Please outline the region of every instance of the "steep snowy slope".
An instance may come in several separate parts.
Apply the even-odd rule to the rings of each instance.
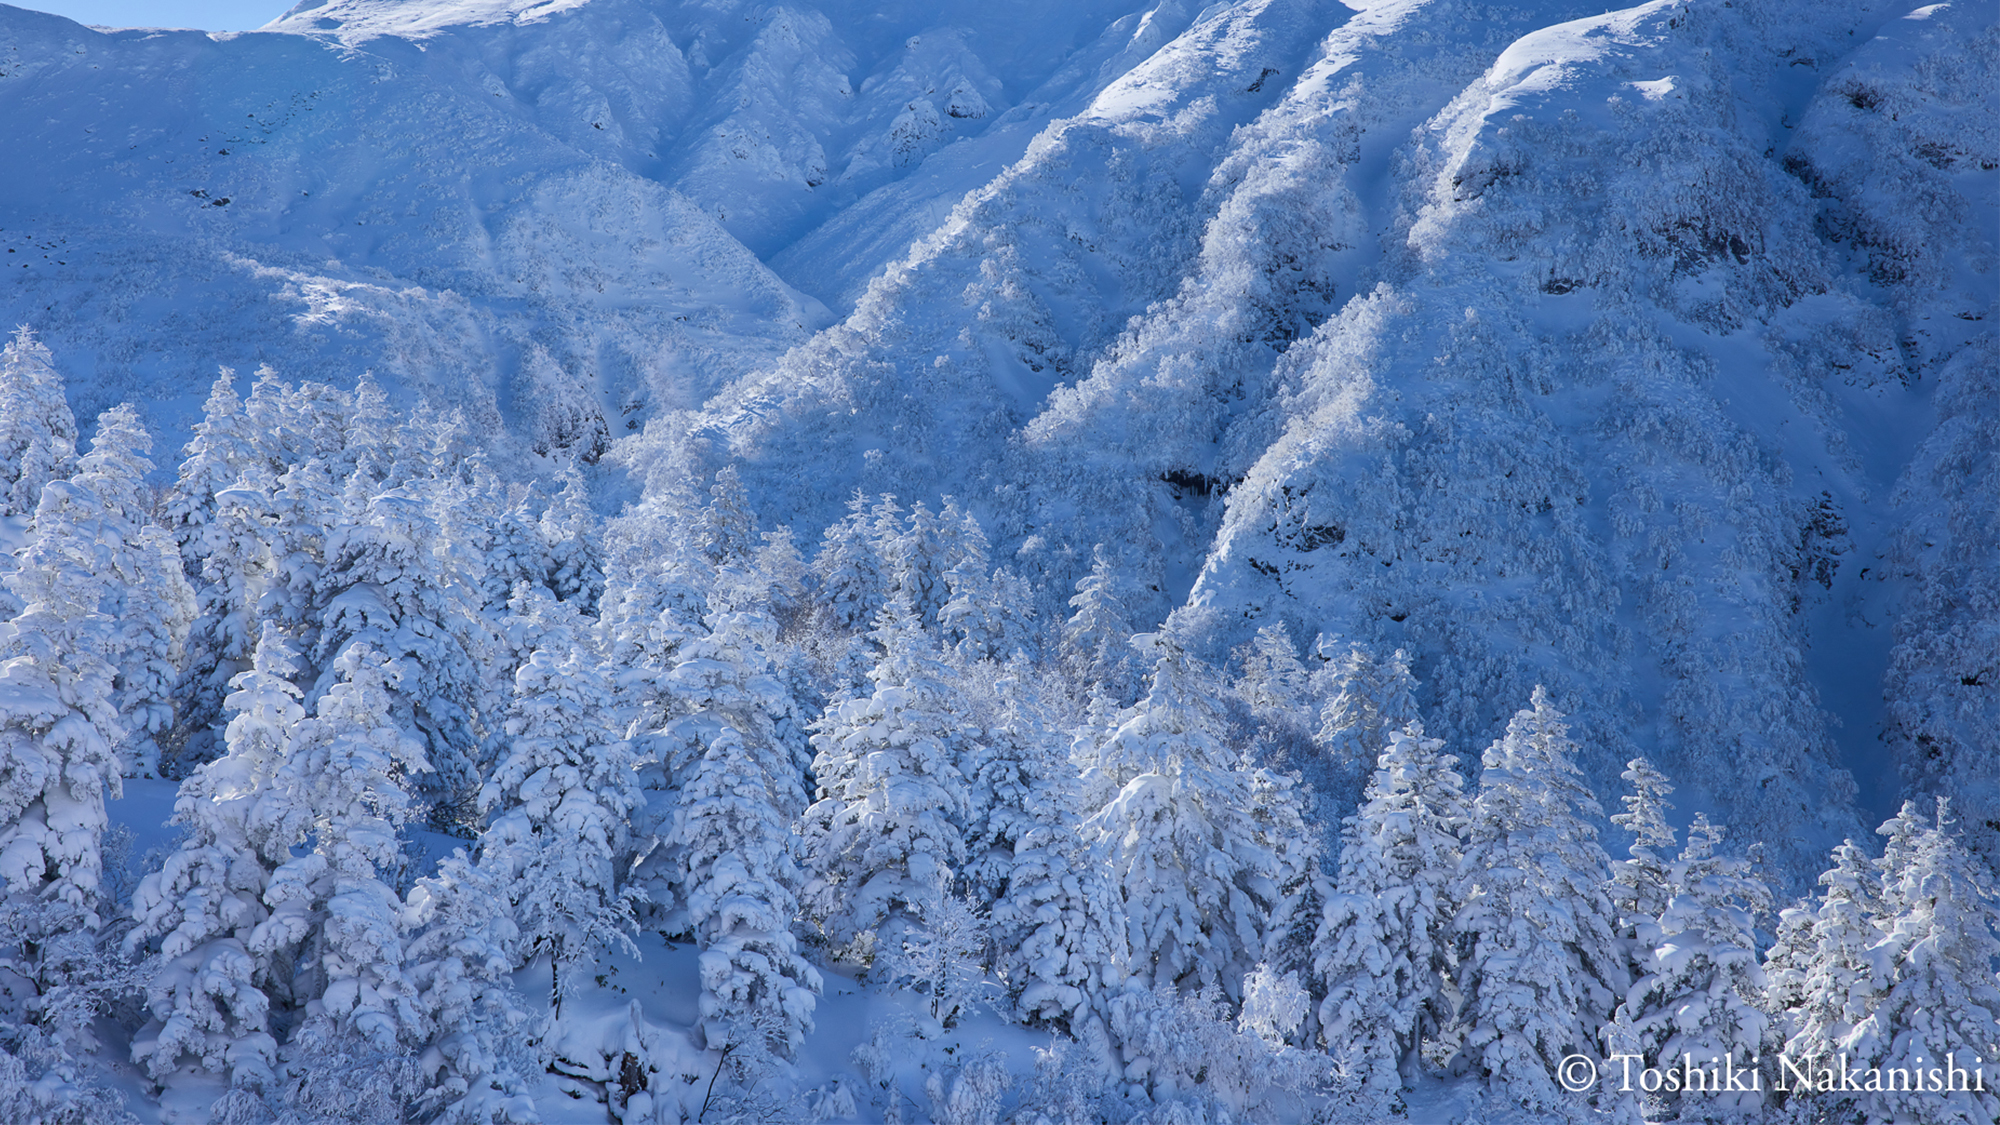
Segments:
[[[578,441],[577,425],[621,433],[657,409],[694,405],[825,322],[825,312],[757,261],[872,189],[911,174],[953,137],[977,134],[1104,32],[1123,4],[1044,3],[1025,15],[869,4],[779,7],[614,0],[549,4],[359,0],[301,7],[258,34],[98,30],[0,5],[0,125],[13,167],[35,170],[0,182],[0,238],[13,253],[0,318],[33,325],[61,357],[85,416],[123,397],[170,400],[161,420],[179,422],[217,363],[345,382],[371,367],[397,388],[464,408],[485,428],[511,427],[539,447]],[[936,188],[955,197],[975,180]]]
[[[1217,655],[1275,616],[1303,641],[1317,634],[1413,651],[1435,729],[1463,753],[1481,747],[1538,681],[1579,716],[1599,792],[1641,751],[1687,782],[1686,806],[1710,809],[1803,874],[1815,853],[1897,799],[1881,747],[1883,673],[1928,686],[1889,705],[1905,745],[1903,773],[1922,792],[1947,773],[1993,776],[1976,717],[1993,699],[1966,633],[1990,596],[1976,553],[1993,524],[1985,501],[1939,485],[1985,463],[1987,353],[1973,338],[1993,297],[1982,125],[1949,126],[1987,110],[1971,90],[1993,76],[1991,15],[1966,9],[1658,2],[1598,16],[1552,3],[1523,9],[1394,2],[1360,10],[1253,2],[1210,11],[1080,113],[1059,122],[871,287],[847,321],[715,400],[690,441],[655,441],[655,470],[706,472],[725,457],[746,460],[767,516],[823,524],[849,488],[970,497],[1029,571],[1063,588],[1103,541],[1137,570],[1165,576],[1156,618],[1187,596],[1181,618]],[[1911,102],[1912,125],[1859,127],[1832,115],[1871,109],[1851,69],[1896,74],[1881,95]],[[1891,496],[1936,410],[1948,418],[1917,463],[1928,479]],[[1890,633],[1905,571],[1918,575],[1917,612]],[[804,462],[839,471],[803,483],[788,468]],[[1953,534],[1903,532],[1912,517]],[[1983,810],[1981,782],[1955,784]]]

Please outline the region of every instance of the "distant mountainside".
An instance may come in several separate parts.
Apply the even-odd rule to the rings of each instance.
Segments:
[[[1216,659],[1274,620],[1298,641],[1409,650],[1432,734],[1474,757],[1541,683],[1573,718],[1599,795],[1642,752],[1682,783],[1682,811],[1709,810],[1800,878],[1908,793],[1948,792],[1982,848],[2000,846],[2000,360],[1993,328],[2000,157],[2000,28],[1989,5],[1661,0],[1617,11],[1556,0],[916,3],[587,0],[337,0],[300,6],[255,34],[98,30],[0,5],[1,317],[33,325],[68,376],[79,417],[131,397],[170,433],[185,426],[217,364],[348,384],[369,368],[402,397],[461,407],[500,449],[605,452],[656,488],[735,466],[762,518],[815,538],[855,491],[956,499],[992,528],[998,560],[1066,592],[1103,545],[1122,567],[1143,627],[1171,614]]]

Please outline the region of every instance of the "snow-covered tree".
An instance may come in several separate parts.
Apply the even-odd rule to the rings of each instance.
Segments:
[[[1088,837],[1101,843],[1128,922],[1134,971],[1149,987],[1170,986],[1192,991],[1213,983],[1234,996],[1244,975],[1263,957],[1265,943],[1287,894],[1305,877],[1316,851],[1288,779],[1251,765],[1222,741],[1211,674],[1169,633],[1142,638],[1156,654],[1149,692],[1095,754],[1083,781],[1092,801],[1103,800],[1083,828]]]
[[[394,663],[359,642],[338,653],[329,670],[336,677],[318,701],[314,714],[293,725],[290,748],[273,777],[271,794],[255,815],[289,857],[271,873],[262,893],[268,915],[250,930],[248,952],[272,965],[291,965],[290,977],[277,984],[300,1020],[281,1051],[282,1079],[314,1066],[313,1043],[349,1034],[379,1050],[393,1052],[421,1036],[423,1023],[414,985],[404,970],[408,922],[399,896],[390,884],[401,861],[401,835],[417,808],[402,780],[427,769],[419,743],[399,728],[392,715]]]
[[[971,734],[944,667],[905,598],[890,601],[872,634],[883,653],[870,675],[875,690],[868,696],[835,704],[821,720],[812,739],[818,798],[799,821],[808,880],[801,897],[809,914],[837,945],[851,945],[858,937],[904,922],[914,913],[916,899],[946,871],[959,869],[965,858],[964,830],[971,811],[968,784],[957,763]]]
[[[1564,1103],[1554,1078],[1560,1061],[1568,1054],[1592,1051],[1627,982],[1606,890],[1609,860],[1598,843],[1592,819],[1602,814],[1574,762],[1577,747],[1544,688],[1536,687],[1530,707],[1515,714],[1504,736],[1485,751],[1479,790],[1470,815],[1457,888],[1462,1038],[1458,1066],[1483,1073],[1508,1099],[1539,1112]]]
[[[1672,806],[1664,798],[1674,790],[1667,778],[1643,758],[1634,758],[1621,775],[1632,787],[1633,792],[1620,798],[1627,810],[1610,818],[1611,823],[1634,836],[1627,859],[1612,861],[1610,895],[1618,914],[1621,939],[1631,943],[1634,962],[1648,961],[1659,937],[1655,928],[1674,891],[1667,850],[1675,846],[1676,834],[1665,814]]]
[[[1420,720],[1415,698],[1417,683],[1410,670],[1408,653],[1398,649],[1386,661],[1378,659],[1365,645],[1351,644],[1347,652],[1314,675],[1324,702],[1314,736],[1324,759],[1324,782],[1328,795],[1341,808],[1358,801],[1359,790],[1381,747],[1397,732]]]
[[[465,643],[476,615],[460,587],[448,587],[435,553],[435,528],[422,499],[399,487],[367,498],[352,522],[329,537],[316,585],[317,652],[322,671],[308,698],[317,698],[334,674],[326,661],[352,644],[363,643],[393,662],[392,713],[407,732],[420,739],[433,772],[421,792],[434,827],[461,832],[471,823],[478,787],[478,740],[475,728],[478,668]]]
[[[592,510],[581,469],[572,463],[558,475],[563,485],[541,517],[540,528],[549,568],[544,583],[563,601],[576,601],[582,613],[594,614],[604,586],[603,553],[598,519]]]
[[[134,927],[125,938],[129,948],[148,950],[146,995],[151,1021],[134,1040],[133,1056],[158,1082],[184,1066],[228,1076],[233,1086],[261,1088],[272,1081],[278,1048],[270,1026],[272,988],[280,967],[250,952],[248,938],[269,913],[263,899],[273,871],[290,860],[294,837],[273,830],[282,820],[274,814],[287,796],[273,792],[274,780],[289,751],[292,730],[305,715],[293,682],[294,659],[275,626],[266,624],[252,668],[233,677],[225,754],[194,771],[180,786],[174,821],[185,835],[157,872],[142,880],[133,898]]]
[[[63,378],[54,365],[52,354],[26,326],[18,328],[0,353],[0,516],[24,515],[35,511],[43,487],[49,482],[69,476],[76,456],[77,425],[66,399]]]
[[[1835,1053],[1853,1029],[1872,1013],[1886,985],[1884,967],[1878,964],[1874,950],[1883,939],[1883,880],[1875,864],[1851,839],[1834,848],[1834,865],[1818,879],[1825,888],[1807,929],[1796,944],[1772,950],[1789,954],[1772,962],[1768,975],[1771,988],[1789,994],[1787,1054],[1796,1058]]]
[[[1935,823],[1924,827],[1898,852],[1884,851],[1884,897],[1891,914],[1886,917],[1876,963],[1886,969],[1886,989],[1873,1010],[1838,1045],[1854,1068],[1939,1074],[1959,1089],[1894,1089],[1862,1094],[1857,1109],[1870,1122],[1915,1122],[1924,1125],[1972,1125],[2000,1119],[2000,1092],[1986,1081],[1950,1080],[1950,1067],[1972,1072],[2000,1057],[2000,978],[1992,968],[2000,962],[2000,895],[1991,870],[1954,829],[1945,799],[1938,799]],[[1914,819],[1915,801],[1906,804],[1902,816]]]
[[[936,615],[945,644],[961,661],[1006,661],[1018,651],[1034,652],[1035,636],[1033,593],[1024,580],[1003,570],[990,570],[990,544],[975,517],[964,514],[956,535],[958,560],[942,575],[948,598]]]
[[[489,819],[481,843],[480,862],[510,894],[526,957],[550,957],[552,1002],[558,1013],[578,967],[602,944],[627,941],[632,920],[629,897],[617,881],[616,858],[624,849],[625,818],[638,802],[630,747],[605,726],[610,694],[601,669],[585,652],[573,648],[564,653],[538,649],[516,674],[513,705],[505,722],[506,751],[479,793],[479,805]]]
[[[812,1025],[812,1014],[821,985],[818,973],[799,956],[791,929],[802,877],[790,852],[791,826],[806,806],[801,765],[778,739],[777,720],[791,709],[789,694],[771,674],[771,652],[776,646],[776,625],[762,612],[739,610],[712,614],[710,635],[689,644],[668,685],[689,713],[672,723],[672,736],[700,748],[686,770],[667,843],[676,862],[689,921],[701,946],[701,1028],[711,1049],[758,1034],[767,1049],[784,1058],[795,1053]]]
[[[887,602],[890,581],[889,564],[878,549],[872,532],[866,497],[858,491],[849,499],[846,516],[825,529],[822,545],[813,565],[819,596],[835,623],[842,629],[854,630],[873,620]]]
[[[161,500],[162,523],[180,545],[190,580],[200,576],[200,561],[215,550],[203,534],[216,513],[216,494],[234,485],[248,469],[264,467],[242,403],[234,388],[234,370],[222,368],[211,386],[202,421],[193,426],[193,436],[183,449],[176,480]]]
[[[527,1044],[528,1018],[511,984],[520,937],[507,884],[495,871],[474,863],[462,850],[441,862],[436,873],[418,880],[409,897],[409,919],[415,930],[406,947],[408,969],[428,1038],[416,1059],[427,1086],[420,1101],[424,1117],[453,1125],[525,1125],[541,1120],[524,1089],[531,1065]]]
[[[1821,877],[1827,889],[1812,924],[1813,950],[1804,959],[1794,954],[1773,965],[1774,986],[1788,984],[1804,994],[1784,1054],[1814,1080],[1824,1068],[1884,1074],[1886,1089],[1850,1091],[1841,1083],[1793,1094],[1794,1101],[1831,1120],[1966,1125],[2000,1119],[2000,1095],[1970,1073],[2000,1055],[2000,983],[1991,968],[2000,957],[2000,912],[1991,873],[1952,828],[1945,802],[1940,801],[1934,822],[1926,824],[1912,801],[1878,831],[1890,840],[1881,863],[1871,863],[1850,842],[1835,851],[1835,867]],[[1898,1070],[1911,1077],[1898,1083]]]
[[[1320,1034],[1329,1051],[1346,1051],[1360,1070],[1361,1096],[1372,1109],[1387,1113],[1403,1084],[1403,1071],[1415,1067],[1423,1038],[1440,1030],[1452,1016],[1447,989],[1452,968],[1452,927],[1457,908],[1454,882],[1460,862],[1460,836],[1471,813],[1454,757],[1442,753],[1443,741],[1425,737],[1415,724],[1390,736],[1357,812],[1346,819],[1338,880],[1315,939],[1313,973],[1327,988],[1319,1013]]]
[[[1076,594],[1068,600],[1073,612],[1062,631],[1062,653],[1081,682],[1101,685],[1116,701],[1131,699],[1138,679],[1131,640],[1135,631],[1126,579],[1101,543],[1094,551],[1091,571],[1076,583]]]
[[[186,646],[186,656],[175,691],[175,726],[165,741],[161,767],[164,777],[182,777],[219,754],[225,702],[233,677],[250,667],[260,630],[259,607],[276,570],[271,547],[275,483],[261,467],[253,466],[233,485],[217,491],[213,507],[194,542],[196,575],[195,615]]]
[[[1745,1071],[1783,1042],[1761,1007],[1767,984],[1756,953],[1755,920],[1769,911],[1772,897],[1747,860],[1716,854],[1723,830],[1698,813],[1683,851],[1667,870],[1669,898],[1652,924],[1638,928],[1641,934],[1655,934],[1648,955],[1637,962],[1635,978],[1619,1011],[1620,1023],[1634,1035],[1633,1049],[1651,1065],[1668,1066],[1686,1057],[1704,1069],[1726,1058]],[[1762,1103],[1763,1091],[1710,1093],[1662,1092],[1663,1101],[1679,1121],[1735,1120],[1755,1113]],[[1657,776],[1638,778],[1642,795]]]

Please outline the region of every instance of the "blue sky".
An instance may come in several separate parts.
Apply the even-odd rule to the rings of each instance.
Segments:
[[[213,31],[239,31],[259,27],[282,14],[295,4],[297,0],[4,0],[16,6],[57,14],[87,24],[118,26],[161,26],[195,28]]]

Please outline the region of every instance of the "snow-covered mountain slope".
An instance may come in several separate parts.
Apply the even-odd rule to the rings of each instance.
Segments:
[[[1600,794],[1639,751],[1682,780],[1685,811],[1707,808],[1807,872],[1828,843],[1889,812],[1898,790],[1954,792],[1969,823],[1996,820],[1993,668],[1994,406],[1995,19],[1982,5],[1661,0],[1614,12],[1570,0],[1035,1],[1007,5],[709,0],[334,0],[301,6],[259,33],[107,32],[0,6],[0,129],[13,173],[0,178],[0,316],[33,325],[58,355],[81,414],[136,396],[173,430],[217,363],[348,382],[364,367],[540,448],[629,434],[620,459],[660,486],[736,464],[763,519],[814,537],[854,490],[954,496],[988,523],[1003,558],[1062,598],[1101,543],[1146,581],[1139,612],[1177,618],[1216,657],[1274,618],[1295,636],[1410,649],[1433,727],[1462,756],[1483,747],[1539,681],[1576,717]]]
[[[1993,699],[1961,641],[1986,593],[1964,585],[1991,514],[1956,490],[1895,489],[1912,455],[1953,477],[1991,429],[1967,384],[1992,370],[1980,319],[1993,300],[1989,220],[1992,147],[1979,124],[1934,139],[1909,134],[1986,111],[1992,19],[1974,8],[1658,3],[1595,16],[1554,4],[1480,12],[1446,3],[1341,8],[1256,2],[1211,10],[1081,113],[1058,123],[875,283],[847,321],[716,399],[672,471],[746,460],[768,515],[813,524],[831,519],[844,489],[959,493],[997,521],[1019,564],[1060,587],[1077,577],[1098,541],[1165,579],[1166,599],[1218,655],[1275,616],[1303,642],[1316,634],[1412,650],[1438,732],[1466,751],[1485,744],[1536,682],[1549,683],[1587,732],[1598,791],[1610,792],[1626,758],[1644,751],[1690,782],[1687,797],[1794,864],[1857,828],[1854,799],[1879,816],[1897,799],[1880,746],[1883,673],[1926,685],[1890,707],[1901,727],[1951,725],[1950,750],[1903,752],[1904,773],[1932,792],[1943,774],[1994,775],[1976,717]],[[1894,135],[1833,120],[1836,106],[1867,112],[1854,70],[1890,79],[1914,120]],[[1912,540],[1909,518],[1971,529]],[[840,471],[803,482],[789,469],[804,462]],[[1955,783],[1982,810],[1981,783]],[[1869,145],[1908,154],[1885,165]],[[1937,407],[1948,424],[1925,444]]]
[[[216,363],[342,381],[372,367],[393,386],[465,409],[490,430],[507,418],[540,446],[569,437],[518,400],[583,402],[618,433],[659,409],[694,405],[829,319],[822,306],[777,279],[760,260],[863,194],[911,173],[953,137],[980,133],[1113,24],[1118,6],[1042,3],[1027,13],[937,12],[928,6],[679,4],[624,0],[548,4],[355,0],[297,8],[262,32],[220,37],[188,32],[90,30],[58,18],[0,5],[0,129],[17,173],[0,182],[0,238],[13,253],[0,316],[33,325],[62,357],[85,415],[123,397],[170,400],[162,419],[183,420]],[[958,194],[964,176],[933,190]],[[1031,134],[1008,131],[1016,151]]]

